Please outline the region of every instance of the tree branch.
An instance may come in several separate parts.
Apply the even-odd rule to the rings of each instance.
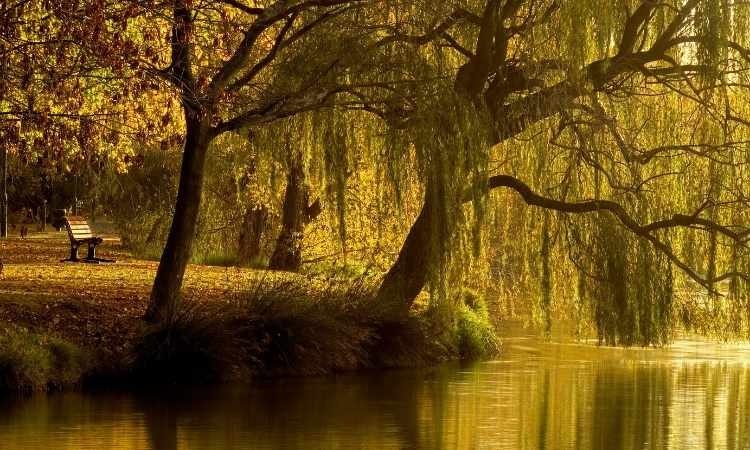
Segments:
[[[488,190],[504,187],[510,188],[520,195],[528,205],[537,206],[545,209],[566,213],[581,214],[605,211],[613,215],[623,226],[636,235],[646,239],[696,282],[713,292],[713,283],[732,277],[740,275],[729,273],[710,279],[703,277],[677,257],[668,246],[652,234],[654,231],[673,228],[699,226],[706,231],[716,232],[725,236],[736,242],[744,244],[750,234],[748,230],[737,232],[727,227],[699,217],[676,214],[670,218],[642,225],[632,218],[620,204],[607,200],[594,200],[579,202],[566,202],[542,196],[534,192],[530,187],[520,180],[514,177],[506,175],[497,175],[489,178],[487,185]],[[466,195],[464,200],[471,201],[471,195]],[[744,278],[748,275],[741,275]]]

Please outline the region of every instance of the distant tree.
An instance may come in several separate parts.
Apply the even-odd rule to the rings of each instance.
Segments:
[[[293,150],[288,153],[288,157],[285,193],[281,212],[282,226],[269,262],[269,268],[275,270],[285,270],[295,272],[299,270],[302,262],[302,251],[305,228],[309,222],[319,215],[321,211],[321,204],[320,199],[311,200],[311,189],[305,178],[305,171],[302,153],[298,150]]]
[[[168,140],[174,132],[168,110],[162,117],[161,128],[154,123],[141,126],[138,119],[154,111],[142,97],[152,82],[134,77],[135,43],[122,37],[127,19],[134,11],[126,2],[109,18],[111,23],[118,23],[109,35],[104,28],[103,3],[82,5],[77,2],[52,2],[37,0],[25,0],[0,4],[0,67],[3,75],[0,81],[0,139],[11,170],[16,170],[17,179],[34,172],[40,189],[28,191],[29,184],[17,186],[15,198],[10,199],[11,203],[35,201],[39,207],[44,199],[52,201],[59,193],[68,191],[67,187],[79,183],[81,197],[93,198],[97,179],[105,170],[124,171],[130,160],[137,159],[140,146],[148,142]],[[62,199],[58,207],[70,206],[74,194]],[[61,184],[56,184],[58,180],[68,180]]]

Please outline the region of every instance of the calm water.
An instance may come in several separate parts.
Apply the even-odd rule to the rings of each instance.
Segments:
[[[294,379],[246,387],[201,388],[189,391],[153,394],[66,394],[0,403],[0,448],[4,450],[119,449],[513,449],[750,449],[750,347],[680,341],[668,350],[627,350],[593,347],[582,344],[541,343],[524,337],[506,340],[506,352],[502,360],[469,366],[450,366],[430,370],[375,373],[311,379]]]

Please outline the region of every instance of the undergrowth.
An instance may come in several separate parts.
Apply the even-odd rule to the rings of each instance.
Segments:
[[[414,313],[398,322],[384,320],[373,313],[374,289],[372,283],[362,279],[353,281],[311,280],[309,284],[296,281],[268,284],[259,281],[243,295],[226,300],[223,304],[191,302],[170,322],[147,328],[136,345],[132,363],[133,375],[139,379],[158,383],[205,382],[252,377],[270,377],[282,375],[314,375],[373,368],[425,366],[457,358],[481,358],[497,352],[499,346],[482,299],[476,296],[465,302],[453,324],[446,324],[428,309]]]
[[[0,391],[12,391],[27,392],[53,390],[80,383],[90,364],[88,355],[76,346],[60,339],[32,332],[22,327],[10,324],[1,324],[0,329]]]
[[[478,359],[489,355],[493,355],[500,352],[500,341],[491,322],[489,311],[484,298],[475,291],[465,289],[462,293],[462,301],[459,308],[456,327],[458,350],[463,359]]]

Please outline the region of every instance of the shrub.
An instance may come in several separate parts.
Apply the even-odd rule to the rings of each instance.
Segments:
[[[462,358],[475,359],[496,355],[500,350],[500,343],[490,319],[488,309],[484,298],[473,290],[465,289],[461,295],[463,300],[460,304],[456,322],[456,331],[458,351]]]
[[[275,281],[259,280],[242,296],[226,300],[221,307],[210,307],[196,303],[189,305],[170,322],[146,328],[136,346],[132,362],[133,373],[140,381],[157,382],[204,382],[250,376],[313,375],[369,368],[423,366],[461,357],[474,358],[492,355],[499,350],[499,342],[490,323],[486,305],[480,296],[466,296],[455,323],[443,321],[435,311],[428,309],[397,322],[382,321],[373,304],[373,284],[363,277],[353,280],[318,279],[274,273]]]

